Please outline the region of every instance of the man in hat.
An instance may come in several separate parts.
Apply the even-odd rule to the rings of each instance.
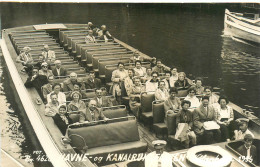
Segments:
[[[16,59],[17,64],[18,63],[21,63],[24,67],[21,71],[29,73],[33,66],[31,65],[35,62],[34,61],[30,53],[31,49],[30,47],[24,47],[22,53],[20,54],[19,55]]]
[[[49,70],[48,67],[48,63],[44,62],[41,64],[41,70],[39,70],[39,74],[41,75],[45,75],[47,77],[51,75],[53,75],[52,70]]]
[[[54,76],[67,76],[67,70],[64,68],[63,68],[60,60],[56,60],[55,63],[54,61],[55,67],[52,71]]]
[[[48,45],[44,45],[42,55],[45,61],[48,62],[54,62],[56,58],[55,53],[54,51],[50,50]]]
[[[239,130],[235,130],[234,132],[235,136],[234,134],[235,141],[236,140],[244,139],[245,135],[248,134],[252,135],[252,137],[254,137],[253,133],[248,129],[248,125],[249,119],[244,118],[240,118],[235,121],[237,121],[239,126]]]
[[[163,140],[156,140],[152,142],[153,148],[154,146],[155,151],[152,152],[148,154],[145,158],[145,167],[172,167],[172,156],[168,153],[164,151],[163,152],[165,145],[166,147],[167,142]]]
[[[242,160],[245,159],[249,161],[249,162],[253,162],[255,165],[257,162],[257,152],[256,147],[252,144],[253,142],[253,136],[250,134],[246,134],[244,137],[244,144],[240,146],[237,150],[242,156],[243,156],[245,157],[241,158]]]

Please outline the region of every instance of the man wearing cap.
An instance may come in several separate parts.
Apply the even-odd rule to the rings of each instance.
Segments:
[[[77,82],[79,82],[77,76],[78,75],[74,72],[73,71],[70,75],[70,78],[66,79],[63,83],[63,91],[66,92],[72,91],[74,88],[73,84]],[[84,89],[85,88],[84,84],[82,84],[81,89]]]
[[[86,44],[92,43],[96,43],[96,40],[94,36],[93,35],[93,30],[89,30],[88,34],[85,39]]]
[[[56,58],[55,53],[54,51],[50,50],[48,45],[44,45],[42,55],[45,61],[48,62],[54,62]]]
[[[235,130],[234,132],[235,136],[234,134],[235,141],[236,140],[244,139],[245,135],[248,134],[252,135],[252,137],[254,137],[253,133],[248,129],[248,125],[249,119],[244,118],[240,118],[235,121],[237,121],[239,126],[239,130]]]
[[[52,70],[49,70],[48,67],[48,63],[44,62],[41,64],[41,70],[39,70],[39,74],[41,75],[45,75],[47,77],[51,75],[53,75]]]
[[[257,151],[256,146],[255,146],[251,143],[253,143],[253,136],[249,134],[246,134],[244,137],[244,144],[240,146],[237,150],[243,157],[244,155],[244,158],[241,157],[242,161],[243,159],[247,159],[250,162],[252,162],[257,165]]]
[[[56,60],[55,63],[54,61],[55,67],[52,71],[54,76],[67,76],[67,70],[60,65],[62,65],[60,60]]]
[[[164,151],[163,152],[165,145],[166,147],[167,142],[163,140],[156,140],[152,142],[152,144],[154,147],[155,151],[152,152],[148,154],[147,155],[145,158],[145,167],[172,167],[172,156],[168,153]]]

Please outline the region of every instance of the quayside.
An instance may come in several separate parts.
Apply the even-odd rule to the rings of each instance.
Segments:
[[[2,38],[1,45],[6,63],[15,88],[19,98],[30,122],[41,145],[53,166],[73,166],[77,167],[82,166],[99,166],[103,165],[114,166],[129,166],[134,163],[125,160],[131,160],[134,154],[141,159],[144,154],[153,151],[152,141],[161,138],[167,139],[167,134],[171,133],[164,122],[164,115],[159,114],[160,119],[154,122],[153,114],[154,106],[158,105],[161,112],[161,103],[154,102],[154,97],[145,93],[141,93],[141,112],[148,116],[147,119],[137,118],[129,111],[128,104],[129,98],[124,97],[121,105],[105,108],[103,113],[110,119],[105,122],[99,121],[91,123],[73,124],[69,126],[69,134],[72,144],[65,144],[61,142],[62,133],[57,127],[51,117],[46,117],[44,112],[45,108],[44,103],[38,104],[36,99],[40,97],[35,88],[25,88],[24,84],[29,75],[21,71],[23,67],[20,63],[16,63],[16,58],[25,46],[30,47],[33,60],[37,61],[44,45],[49,45],[50,49],[55,51],[56,59],[61,61],[64,67],[68,69],[68,74],[74,72],[78,74],[78,78],[83,80],[89,77],[89,70],[94,70],[97,76],[108,89],[112,85],[111,78],[112,73],[117,67],[118,62],[124,62],[126,69],[131,68],[135,65],[129,61],[136,49],[117,39],[111,40],[107,42],[101,41],[97,43],[90,43],[86,44],[85,37],[88,33],[87,24],[47,24],[45,25],[33,25],[6,29],[2,31]],[[254,133],[255,137],[259,139],[260,129],[260,120],[250,112],[246,112],[236,104],[228,103],[233,108],[235,118],[249,118],[249,129]],[[222,148],[229,152],[235,160],[231,165],[246,166],[253,165],[243,162],[237,162],[238,157],[231,149],[227,149],[227,142],[213,144]],[[178,153],[186,155],[188,149],[175,151],[171,149],[174,148],[168,144],[166,150],[174,155]],[[82,100],[86,102],[95,96],[95,90],[87,90],[88,98]],[[186,160],[183,162],[174,162],[173,166],[193,166]],[[122,157],[120,160],[111,158],[107,162],[106,159],[109,154],[117,154]],[[54,82],[61,83],[69,76],[55,78]],[[187,90],[182,90],[178,96],[183,99],[187,94]],[[142,62],[143,67],[150,67],[152,63],[146,62]],[[150,57],[138,51],[139,55],[147,59],[151,59]],[[155,123],[158,125],[160,134],[153,128]],[[144,162],[139,162],[137,166],[142,166]],[[218,97],[218,91],[214,94]],[[124,159],[124,152],[127,156]],[[162,79],[165,74],[161,74]],[[108,97],[113,98],[110,94]],[[51,67],[55,66],[51,63]],[[76,115],[74,118],[78,119]]]

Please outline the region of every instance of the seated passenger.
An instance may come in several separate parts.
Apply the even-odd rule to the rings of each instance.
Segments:
[[[176,67],[172,67],[171,70],[170,84],[170,87],[174,87],[175,82],[178,80],[178,75],[177,68]]]
[[[165,87],[168,91],[170,88],[170,82],[171,72],[170,71],[166,71],[165,74],[165,78],[163,80],[165,83]]]
[[[20,63],[25,67],[21,70],[24,72],[25,72],[29,73],[32,68],[32,63],[33,65],[34,61],[30,53],[31,49],[30,47],[24,47],[22,53],[21,52],[17,58],[16,57],[16,62],[19,63]]]
[[[130,92],[130,96],[129,105],[131,110],[138,119],[139,117],[140,112],[139,112],[141,104],[140,101],[140,94],[143,92],[145,92],[145,87],[141,84],[141,80],[140,77],[134,77],[134,86],[132,86],[132,88]]]
[[[70,78],[66,79],[63,83],[63,91],[66,92],[72,91],[74,88],[73,84],[78,82],[81,83],[77,77],[77,74],[74,72],[73,72],[70,74]],[[81,89],[81,90],[85,89],[85,85],[83,83]]]
[[[90,71],[89,77],[85,83],[85,88],[88,89],[93,89],[100,88],[101,86],[101,80],[95,77],[95,73],[94,71]]]
[[[85,39],[86,44],[92,43],[96,43],[96,40],[94,36],[93,35],[93,30],[89,30],[88,33],[88,34]]]
[[[159,100],[164,101],[167,99],[168,99],[169,95],[169,93],[167,89],[165,87],[165,83],[164,81],[160,81],[159,84],[159,85],[155,92],[155,100]]]
[[[140,60],[136,60],[138,61],[135,61],[135,66],[134,71],[136,76],[138,76],[142,78],[146,75],[146,69],[144,66],[143,68]]]
[[[235,130],[234,132],[235,136],[234,134],[235,141],[236,140],[244,139],[245,135],[248,134],[252,135],[252,137],[254,137],[253,133],[248,129],[248,125],[249,119],[244,118],[240,118],[235,121],[237,121],[239,126],[239,130]]]
[[[86,29],[91,30],[93,30],[95,27],[92,22],[88,22]]]
[[[152,79],[152,68],[147,68],[146,70],[146,74],[141,81],[143,82],[141,83],[145,83],[145,82]]]
[[[237,152],[241,154],[241,155],[245,157],[239,157],[239,159],[244,160],[248,160],[246,161],[251,162],[255,164],[255,165],[259,165],[257,163],[257,150],[256,146],[253,145],[252,142],[253,144],[253,139],[254,137],[252,135],[248,134],[246,134],[244,138],[244,144],[239,147],[238,146]]]
[[[84,91],[79,88],[81,88],[81,84],[77,82],[73,84],[74,87],[72,91],[71,91],[66,95],[66,99],[69,101],[73,100],[71,96],[72,92],[77,91],[79,91],[81,93],[82,97],[82,99],[88,98],[87,97],[86,91],[85,93]]]
[[[169,68],[163,65],[160,59],[159,58],[156,62],[156,66],[151,69],[153,70],[151,71],[156,72],[160,74],[161,73],[166,73],[164,72],[169,70]]]
[[[172,111],[176,111],[180,109],[181,107],[181,102],[179,98],[175,96],[178,94],[178,90],[175,88],[170,88],[170,93],[169,91],[170,96],[164,101],[164,104],[165,116],[167,116],[167,111],[172,110]]]
[[[33,66],[38,68],[39,69],[43,68],[41,67],[42,63],[46,62],[45,61],[44,57],[41,55],[40,54],[38,59],[37,62],[33,63],[34,65]]]
[[[236,127],[236,125],[234,121],[233,122],[234,118],[233,109],[229,106],[227,105],[229,102],[227,98],[223,96],[221,96],[218,101],[219,105],[215,108],[216,110],[216,120],[217,122],[220,126],[221,133],[222,139],[222,141],[230,141],[231,137],[234,136],[234,131]]]
[[[71,95],[72,100],[68,105],[68,112],[84,112],[86,109],[86,107],[85,103],[81,100],[82,96],[80,92],[76,91],[72,92]]]
[[[150,62],[155,59],[156,61],[156,58],[155,57],[151,58],[147,58],[140,56],[140,55],[137,50],[135,51],[134,52],[133,57],[130,58],[130,62],[136,63],[134,62],[138,61],[142,62],[146,61]]]
[[[195,79],[195,87],[196,95],[200,95],[204,93],[204,87],[202,85],[202,78],[199,78],[199,77]]]
[[[214,143],[214,138],[216,143],[217,142],[220,140],[220,129],[216,129],[206,130],[205,127],[205,123],[209,121],[215,121],[216,120],[215,115],[216,115],[213,107],[209,105],[209,98],[208,96],[204,96],[203,98],[202,96],[202,103],[198,108],[194,110],[194,132],[196,133],[197,137],[197,138],[201,140],[200,144],[210,144]],[[211,122],[213,123],[215,122]]]
[[[97,108],[97,105],[95,100],[90,100],[90,101],[87,108],[84,110],[80,112],[80,118],[79,122],[81,123],[87,121],[89,122],[101,120],[107,120],[107,118],[106,118],[101,110]]]
[[[96,97],[94,98],[95,102],[96,100],[97,108],[109,107],[113,106],[111,101],[110,98],[107,97],[102,94],[102,90],[101,89],[97,89],[95,91],[96,93]]]
[[[108,42],[109,39],[114,39],[107,29],[106,26],[107,25],[103,25],[102,24],[101,29],[102,30],[98,31],[98,35],[99,39],[104,40],[106,41],[104,42]]]
[[[151,92],[155,93],[155,92],[158,87],[159,81],[158,77],[158,73],[156,72],[152,72],[151,76],[152,74],[152,79],[148,80],[146,83],[146,92]]]
[[[37,91],[41,98],[44,99],[41,91],[42,86],[48,83],[48,80],[46,76],[45,75],[41,75],[40,76],[39,71],[37,67],[34,67],[32,71],[32,76],[29,76],[24,85],[25,85],[26,88],[30,88],[34,87]]]
[[[185,148],[189,148],[190,146],[190,141],[192,146],[196,145],[196,136],[193,130],[193,114],[189,109],[191,104],[189,101],[185,100],[183,100],[181,104],[182,109],[180,111],[176,117],[176,127],[178,127],[176,131],[176,132],[175,136],[177,140],[181,141],[184,145]],[[185,126],[187,127],[183,126],[183,131],[182,129],[180,123],[184,123],[188,124]]]
[[[188,90],[188,94],[189,93],[185,98],[184,100],[187,100],[191,102],[190,109],[192,111],[196,108],[200,106],[200,104],[199,100],[195,95],[195,88],[194,87],[190,87]]]
[[[135,74],[134,75],[134,70],[132,69],[128,69],[128,76],[125,78],[124,83],[124,87],[126,91],[127,95],[128,96],[129,96],[133,85],[133,78]]]
[[[57,94],[53,93],[51,93],[50,96],[50,103],[49,101],[47,105],[46,103],[45,110],[45,116],[54,117],[52,116],[56,115],[57,112],[58,114],[58,108],[59,104],[57,96]]]
[[[67,108],[65,104],[64,105],[60,105],[58,108],[58,113],[52,117],[55,123],[63,135],[64,137],[66,134],[66,132],[69,124],[72,124],[72,121],[67,112]]]
[[[62,65],[60,60],[56,60],[55,63],[54,61],[55,67],[52,71],[53,75],[59,78],[59,76],[67,76],[67,70],[60,65]]]
[[[189,86],[191,86],[186,78],[186,74],[184,72],[180,72],[178,75],[178,80],[174,83],[174,87],[176,87],[178,89],[187,89],[191,87]]]
[[[48,77],[48,76],[53,75],[52,70],[49,70],[48,68],[48,64],[45,62],[44,61],[41,65],[41,70],[39,70],[39,74],[42,75],[44,75]]]
[[[48,45],[44,45],[42,55],[45,61],[45,62],[52,63],[54,62],[56,58],[55,53],[55,51],[50,50]]]
[[[210,86],[206,86],[204,90],[205,90],[205,95],[209,97],[209,105],[212,105],[218,102],[218,97],[212,93],[212,88]]]
[[[52,89],[54,82],[54,77],[55,76],[51,75],[49,76],[48,77],[48,83],[42,86],[42,92],[44,100],[44,102],[47,102],[47,95],[51,93],[53,90]]]
[[[66,103],[66,95],[62,92],[61,91],[61,85],[59,83],[55,83],[53,86],[53,91],[49,94],[47,96],[47,103],[49,103],[51,101],[50,96],[53,92],[54,93],[57,95],[58,101],[60,105]]]

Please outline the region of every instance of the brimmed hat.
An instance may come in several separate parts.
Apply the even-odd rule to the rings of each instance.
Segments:
[[[44,62],[40,65],[43,66],[48,66],[48,63]]]
[[[54,64],[61,64],[61,61],[60,60],[56,60],[55,59]]]
[[[164,147],[167,143],[166,141],[162,140],[156,140],[152,142],[152,145],[155,146],[160,146]]]
[[[245,118],[239,118],[236,120],[240,126],[241,124],[245,123],[248,123],[249,121],[249,119]]]
[[[31,48],[26,46],[26,47],[23,48],[23,51],[30,51],[31,49]]]

